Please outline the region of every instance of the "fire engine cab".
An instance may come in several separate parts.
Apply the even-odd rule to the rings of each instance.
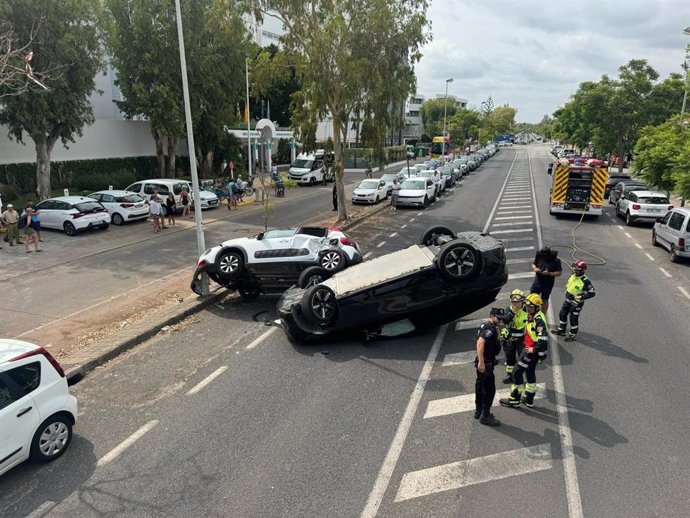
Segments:
[[[550,198],[550,214],[554,215],[563,214],[584,214],[598,216],[602,214],[604,201],[604,194],[608,177],[608,167],[577,165],[572,164],[567,160],[559,160],[549,171],[553,176]]]

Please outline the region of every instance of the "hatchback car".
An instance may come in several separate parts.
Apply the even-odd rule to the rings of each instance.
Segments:
[[[46,199],[34,207],[39,213],[41,227],[59,230],[63,230],[68,236],[74,236],[80,231],[95,228],[108,229],[111,219],[109,213],[104,206],[92,198],[79,196],[68,196]]]
[[[405,180],[401,185],[396,205],[396,207],[413,206],[421,206],[426,208],[432,202],[436,200],[436,195],[437,189],[433,181],[429,178],[414,177]]]
[[[138,194],[122,190],[108,190],[91,193],[88,197],[93,198],[105,207],[110,215],[111,221],[114,225],[121,225],[125,222],[143,219],[147,219],[149,210],[146,200]]]
[[[367,203],[374,204],[388,197],[389,190],[386,181],[382,179],[367,179],[360,182],[360,183],[354,190],[352,194],[352,203]]]
[[[31,343],[16,340],[0,339],[0,475],[29,458],[41,462],[52,461],[64,453],[72,440],[72,431],[78,412],[77,400],[70,394],[63,369],[55,359],[43,348]]]
[[[632,181],[630,175],[622,173],[613,173],[609,170],[609,174],[605,188],[604,197],[606,198],[609,196],[610,192],[617,183],[624,181]]]
[[[652,244],[655,246],[661,246],[669,250],[672,262],[680,262],[682,258],[690,258],[690,208],[684,207],[678,207],[671,210],[658,222],[654,226],[652,234]]]
[[[625,218],[626,225],[630,226],[637,221],[644,221],[653,222],[662,218],[667,212],[673,208],[670,204],[669,200],[664,193],[652,191],[631,191],[624,198],[620,200],[616,206],[616,214]]]
[[[620,181],[610,190],[608,198],[610,204],[616,205],[618,201],[625,197],[629,192],[643,190],[645,191],[650,190],[650,186],[633,179],[632,180]]]

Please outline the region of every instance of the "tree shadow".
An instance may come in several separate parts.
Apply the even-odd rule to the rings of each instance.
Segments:
[[[584,332],[579,332],[576,343],[598,351],[606,356],[617,357],[639,363],[649,363],[648,359],[634,354],[613,343],[607,338]],[[564,344],[559,341],[559,352],[562,354],[565,349]]]

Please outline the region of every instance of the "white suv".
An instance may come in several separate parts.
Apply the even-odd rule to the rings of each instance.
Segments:
[[[55,359],[43,348],[31,343],[16,340],[0,339],[0,475],[29,458],[41,462],[52,461],[64,453],[70,443],[78,409],[76,399],[70,394],[63,369]]]
[[[669,200],[665,194],[660,192],[646,190],[644,191],[632,191],[627,193],[624,198],[620,199],[616,205],[616,214],[625,218],[626,225],[630,226],[637,221],[647,221],[654,222],[660,220],[667,212],[673,208],[670,204]]]

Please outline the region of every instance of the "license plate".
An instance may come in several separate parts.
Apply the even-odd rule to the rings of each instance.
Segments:
[[[218,203],[217,200],[213,200],[209,202],[209,205],[216,205]]]
[[[658,213],[662,211],[659,209],[648,209],[648,212]]]

